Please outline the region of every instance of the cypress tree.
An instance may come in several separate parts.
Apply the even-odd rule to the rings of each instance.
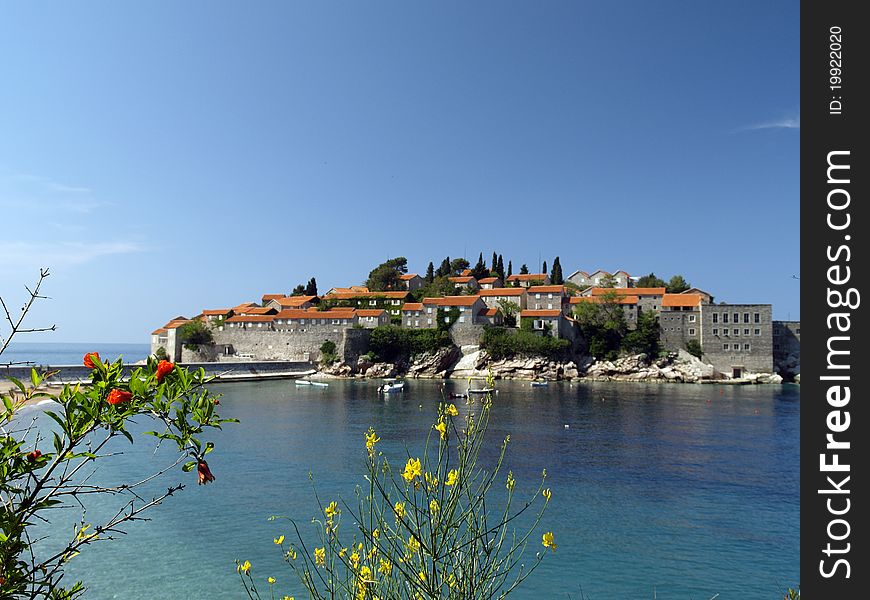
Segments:
[[[427,283],[432,283],[434,280],[434,267],[433,262],[430,261],[427,268],[425,279]]]
[[[499,277],[504,281],[505,277],[504,265],[502,255],[498,255],[497,262],[496,271]]]
[[[305,295],[310,296],[316,296],[318,295],[316,279],[313,276],[308,282],[305,289]]]
[[[451,266],[449,256],[442,261],[442,262],[437,272],[438,277],[448,276],[451,272]]]
[[[496,252],[493,251],[492,258],[491,267],[490,271],[494,273],[498,272],[497,271],[498,261]]]
[[[542,273],[546,274],[548,271],[547,266],[547,262],[545,261],[543,261],[541,273]]]
[[[526,264],[522,264],[520,270],[520,274],[529,274],[529,270]]]
[[[509,260],[507,273],[507,277],[508,277],[512,276],[512,262],[513,261]]]
[[[558,255],[553,262],[551,277],[550,277],[552,285],[562,285],[564,281],[562,270],[560,262],[560,258]]]

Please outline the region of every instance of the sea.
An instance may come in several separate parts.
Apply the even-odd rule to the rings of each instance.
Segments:
[[[124,359],[125,365],[146,359],[150,352],[150,345],[146,343],[133,344],[129,343],[66,343],[20,342],[15,339],[0,357],[0,365],[9,364],[32,364],[36,366],[51,366],[78,365],[82,364],[84,354],[97,351],[104,360],[116,361],[120,356]]]
[[[516,498],[533,495],[545,468],[553,499],[527,549],[524,562],[530,565],[539,551],[544,554],[542,563],[509,598],[524,599],[604,599],[741,600],[781,598],[786,588],[799,585],[799,507],[800,387],[795,385],[744,386],[617,383],[550,383],[546,388],[499,380],[482,465],[491,466],[502,439],[511,435],[503,467],[516,477]],[[247,598],[233,561],[251,561],[251,573],[264,598],[307,597],[273,541],[279,534],[295,540],[291,523],[274,515],[294,518],[307,542],[313,542],[311,519],[319,514],[314,490],[324,504],[333,499],[355,505],[357,486],[364,486],[364,434],[371,425],[382,439],[378,447],[396,465],[419,453],[445,393],[460,391],[465,382],[408,381],[402,394],[379,395],[376,381],[332,381],[324,389],[284,381],[213,384],[213,391],[221,393],[221,415],[240,420],[207,437],[217,446],[207,459],[217,480],[207,486],[196,486],[196,476],[177,467],[138,492],[144,500],[178,482],[187,486],[149,512],[150,520],[131,524],[126,535],[95,544],[68,562],[67,580],[84,579],[91,599],[172,599]],[[121,439],[91,478],[104,484],[135,480],[171,462],[173,449],[165,445],[155,451],[154,438],[139,435],[133,445]],[[86,499],[87,513],[74,506],[40,527],[50,543],[62,543],[77,521],[94,522],[124,507],[122,497]],[[547,551],[540,543],[543,531],[554,531],[557,550]],[[143,420],[130,428],[136,434],[156,427]],[[505,486],[498,483],[492,505],[497,507]],[[457,399],[461,413],[475,408]],[[354,529],[349,519],[344,525],[346,535]],[[44,406],[30,409],[37,418]],[[266,578],[277,580],[271,590]]]

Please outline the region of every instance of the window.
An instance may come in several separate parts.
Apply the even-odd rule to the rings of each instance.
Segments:
[[[760,313],[754,313],[754,323],[760,323]]]
[[[724,345],[723,343],[723,350],[729,350],[729,344],[725,343]]]
[[[728,323],[729,321],[729,314],[727,313],[723,313],[722,316],[722,322],[724,323]]]
[[[430,318],[427,319],[427,324],[430,325],[432,324],[432,319]]]
[[[739,323],[739,317],[740,319],[739,313],[734,312],[733,315],[734,319],[733,320],[734,323]]]
[[[715,328],[712,331],[712,335],[717,336],[719,335],[719,330]]]
[[[449,316],[445,316],[444,318],[444,322],[447,323],[449,323]]]
[[[745,323],[749,323],[750,321],[750,317],[749,313],[743,313],[743,322]]]
[[[689,328],[688,330],[688,334],[692,336],[696,335],[695,334],[695,329],[693,328]]]
[[[305,323],[305,319],[300,319],[300,325],[304,325]]]
[[[739,336],[740,332],[739,328],[734,328],[733,331],[733,335],[736,336],[734,337]]]
[[[750,335],[750,329],[746,328],[743,331],[743,335],[748,336]]]
[[[795,332],[797,334],[795,335],[800,335],[801,330],[799,329],[801,328],[797,328]]]
[[[688,318],[688,322],[694,323],[695,321],[696,323],[696,316],[694,315],[690,315]]]
[[[377,302],[376,300],[369,300],[369,305],[371,306],[375,306]]]
[[[433,308],[429,307],[428,306],[426,310],[427,314],[431,314],[432,313],[432,309]]]
[[[415,320],[415,326],[418,327],[419,327],[420,323],[419,320]]]
[[[718,323],[719,321],[718,317],[719,317],[718,313],[713,313],[712,316],[712,323]]]
[[[544,321],[542,320],[534,320],[533,325],[534,329],[543,330],[544,328]]]
[[[548,299],[552,299],[553,296],[552,293],[548,293],[547,297]]]
[[[412,321],[409,318],[406,323],[406,326],[411,326]]]
[[[729,336],[729,329],[727,328],[725,328],[721,331],[723,331],[723,336]]]
[[[754,333],[756,336],[760,336],[761,334],[761,330],[757,328],[755,330],[754,328]]]
[[[541,296],[540,293],[536,293],[535,296],[536,299],[540,299]]]
[[[462,323],[464,323],[466,318],[465,316],[460,316],[459,318],[459,322]]]
[[[743,349],[747,351],[750,350],[750,344],[748,343],[744,343],[743,348]]]

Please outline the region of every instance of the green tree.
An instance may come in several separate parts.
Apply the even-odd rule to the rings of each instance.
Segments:
[[[605,288],[613,288],[617,287],[617,281],[615,277],[611,274],[607,274],[598,282],[598,287]]]
[[[302,296],[306,295],[306,289],[304,285],[302,284],[298,284],[300,285],[295,286],[291,292],[291,296]]]
[[[556,285],[561,285],[564,283],[564,279],[562,269],[560,262],[560,258],[558,255],[554,260],[552,267],[552,271],[550,275],[551,284]]]
[[[680,293],[689,289],[690,289],[691,285],[686,281],[682,275],[673,275],[669,281],[666,286],[666,293]]]
[[[593,302],[583,302],[575,305],[574,316],[582,335],[587,342],[589,354],[596,358],[602,358],[613,359],[617,357],[621,348],[622,340],[628,330],[623,309],[618,296],[615,292],[610,292],[600,296]]]
[[[323,364],[330,365],[336,362],[338,358],[336,351],[337,348],[335,342],[326,339],[320,347],[321,357],[321,361]]]
[[[482,252],[481,252],[478,260],[474,267],[471,271],[471,275],[476,279],[482,279],[488,276],[489,272],[483,259]]]
[[[505,280],[505,272],[503,260],[502,255],[498,255],[496,271],[498,277],[504,282]]]
[[[520,274],[529,274],[529,270],[526,264],[522,264],[520,270]]]
[[[497,304],[503,313],[505,325],[509,327],[516,327],[516,318],[520,311],[520,307],[517,303],[504,299],[500,299]]]
[[[512,266],[512,262],[513,261],[509,260],[508,265],[506,276],[509,277],[513,275]]]
[[[628,352],[636,354],[645,354],[648,358],[653,358],[657,357],[660,351],[660,329],[657,316],[654,311],[643,311],[639,314],[636,328],[625,335],[622,344],[622,349]]]
[[[450,264],[450,274],[455,276],[461,274],[464,270],[468,269],[470,265],[469,261],[464,258],[458,258],[453,260]]]
[[[425,279],[425,283],[432,283],[435,277],[434,264],[430,261],[427,268]]]
[[[318,294],[316,279],[313,276],[309,281],[306,286],[304,295],[309,296],[317,296]]]
[[[178,328],[178,333],[179,339],[187,350],[196,351],[201,345],[207,345],[213,343],[213,335],[210,327],[204,322],[197,319],[188,322]]]
[[[543,261],[541,273],[547,274],[546,273],[548,272],[547,265],[547,260]]]
[[[445,277],[451,275],[451,263],[448,255],[442,262],[435,274],[440,277]]]
[[[701,345],[698,340],[693,339],[686,342],[686,351],[690,354],[700,359],[703,355],[703,350]]]
[[[658,277],[652,272],[647,275],[643,276],[638,279],[636,283],[636,287],[647,288],[666,287],[666,282]]]
[[[388,260],[374,268],[369,274],[366,285],[370,291],[385,291],[401,289],[402,285],[400,277],[402,274],[407,273],[407,259],[404,257],[398,257]]]
[[[497,253],[493,250],[490,272],[493,273],[497,273],[498,267],[498,258]]]

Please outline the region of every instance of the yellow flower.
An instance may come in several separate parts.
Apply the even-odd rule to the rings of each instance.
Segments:
[[[458,410],[454,403],[452,403],[448,405],[446,410],[446,414],[453,417],[458,416]]]
[[[273,540],[276,545],[281,545],[283,542],[285,538],[285,536],[283,535],[281,535]]]
[[[372,537],[377,540],[380,536],[380,532],[378,528],[374,529],[372,533]]]
[[[439,433],[442,440],[447,438],[447,428],[445,422],[442,417],[434,427]]]
[[[396,502],[394,507],[394,511],[396,516],[397,523],[401,519],[405,517],[406,513],[405,506],[405,502]]]
[[[277,580],[273,577],[269,577],[267,580],[267,582],[271,585],[273,585],[276,581]]]
[[[417,553],[420,549],[420,542],[412,536],[410,536],[406,545],[409,554],[413,554]]]
[[[420,459],[411,459],[409,458],[403,473],[402,476],[408,483],[413,482],[418,477],[422,476],[422,469]]]
[[[547,532],[542,535],[542,545],[547,548],[549,548],[554,552],[558,546],[554,543],[554,534],[551,532]]]
[[[340,515],[340,510],[337,505],[336,501],[332,501],[326,508],[324,511],[327,518],[332,520],[335,516]]]
[[[438,484],[438,479],[427,472],[424,475],[426,482],[430,489],[434,489]]]
[[[387,576],[390,576],[392,569],[392,563],[387,559],[380,559],[379,563],[378,572],[383,574]]]
[[[251,562],[246,560],[238,565],[237,570],[238,572],[242,572],[246,574],[248,574],[251,568]]]
[[[362,551],[363,549],[363,545],[361,541],[360,543],[358,543],[357,549],[358,551]]]
[[[452,589],[456,586],[457,582],[455,575],[452,573],[450,573],[447,578],[448,587]]]
[[[430,510],[430,512],[434,514],[438,512],[440,507],[439,506],[438,502],[434,499],[432,499],[429,506]]]
[[[325,566],[325,547],[320,548],[315,548],[315,563],[319,566]]]
[[[366,560],[370,561],[376,556],[378,552],[378,548],[375,546],[373,546],[366,555]]]
[[[506,489],[512,492],[515,486],[515,479],[512,473],[512,471],[509,471],[506,484]]]
[[[552,493],[551,492],[550,488],[547,488],[542,491],[542,495],[548,503],[550,501]]]
[[[421,571],[418,574],[419,579],[423,582],[427,581],[426,580],[426,576],[425,572]]]
[[[365,444],[368,451],[370,455],[374,454],[374,447],[380,440],[373,428],[370,427],[364,435],[366,440]]]
[[[287,552],[285,556],[291,560],[296,560],[297,556],[296,550],[291,547]]]
[[[458,470],[452,468],[448,473],[445,482],[445,486],[451,486],[455,484],[458,480],[459,476]]]
[[[349,560],[355,569],[358,565],[360,560],[360,556],[358,552],[356,551],[355,551],[351,554]]]
[[[284,600],[295,600],[295,597],[287,596],[285,596],[281,599]]]
[[[344,556],[347,552],[347,548],[341,548],[338,554],[339,557],[344,557]]]

